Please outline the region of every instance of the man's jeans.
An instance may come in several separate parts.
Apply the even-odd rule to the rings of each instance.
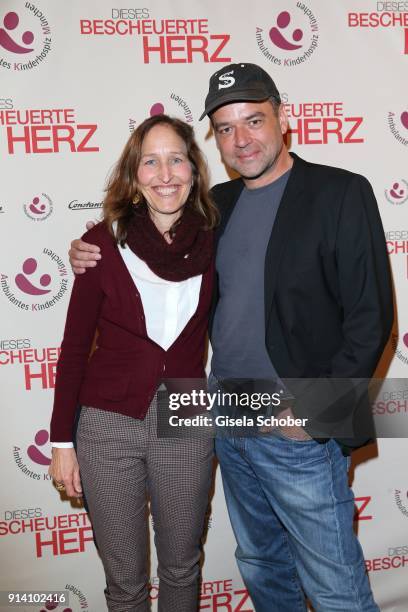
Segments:
[[[220,463],[225,494],[230,518],[238,545],[236,555],[239,568],[257,612],[304,612],[306,608],[304,591],[317,612],[378,612],[380,608],[374,603],[365,569],[362,549],[353,531],[354,497],[349,485],[347,472],[349,459],[344,457],[337,443],[333,439],[322,445],[314,440],[298,441],[284,437],[279,431],[248,437],[234,437],[232,431],[219,428],[216,440],[216,452]],[[209,390],[214,393],[220,387],[212,375]]]

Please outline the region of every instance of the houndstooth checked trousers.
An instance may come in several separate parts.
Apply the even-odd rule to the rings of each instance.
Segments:
[[[77,452],[82,482],[89,506],[90,516],[105,572],[107,584],[105,592],[108,609],[113,612],[147,612],[150,608],[148,596],[148,555],[149,543],[147,517],[147,494],[150,500],[158,562],[158,575],[160,580],[158,608],[160,612],[194,612],[198,609],[199,565],[201,550],[200,540],[202,535],[212,473],[213,439],[184,438],[166,439],[157,437],[157,395],[155,397],[144,420],[133,419],[127,416],[90,407],[82,407],[77,434]]]

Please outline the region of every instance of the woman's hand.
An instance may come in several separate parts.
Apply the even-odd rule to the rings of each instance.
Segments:
[[[79,466],[74,448],[60,448],[52,447],[52,460],[48,472],[57,485],[62,483],[65,487],[66,493],[68,497],[82,497],[82,490],[79,470]]]

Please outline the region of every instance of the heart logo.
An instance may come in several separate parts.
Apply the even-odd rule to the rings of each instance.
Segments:
[[[405,111],[401,114],[400,118],[403,125],[407,130],[408,128],[408,112],[406,111]]]
[[[406,347],[408,348],[408,333],[406,333],[403,337],[403,341]]]

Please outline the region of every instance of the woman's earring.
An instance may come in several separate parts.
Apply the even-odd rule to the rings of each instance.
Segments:
[[[136,193],[136,194],[133,199],[132,201],[135,206],[139,205],[140,203],[141,198],[139,193]]]

